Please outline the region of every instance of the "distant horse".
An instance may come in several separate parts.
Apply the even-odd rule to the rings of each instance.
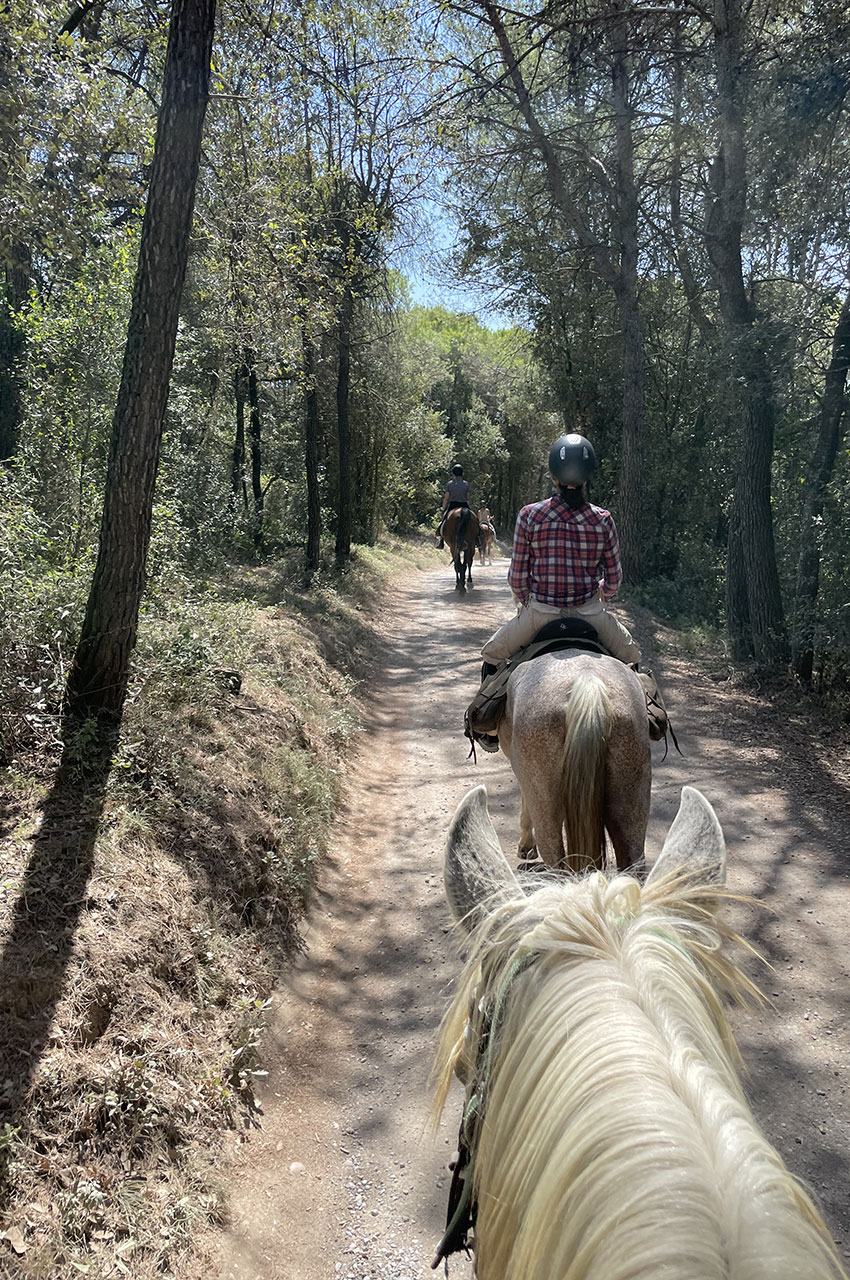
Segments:
[[[487,811],[486,791],[480,786],[466,795],[453,820],[446,852],[445,885],[452,914],[472,934],[462,944],[470,953],[443,1025],[437,1064],[437,1106],[442,1111],[453,1072],[466,1084],[467,1095],[451,1203],[458,1205],[437,1259],[459,1248],[472,1218],[477,1280],[743,1280],[848,1280],[816,1206],[757,1127],[738,1080],[739,1055],[721,1002],[757,993],[719,946],[734,935],[714,918],[726,878],[723,836],[712,808],[699,792],[685,786],[678,814],[645,887],[628,875],[552,879],[523,891],[500,848]]]
[[[443,537],[451,552],[456,574],[456,589],[463,592],[466,588],[466,583],[473,588],[472,569],[479,531],[477,516],[471,509],[464,507],[452,508],[445,517],[443,525]]]
[[[520,855],[536,848],[544,864],[579,871],[604,865],[606,829],[620,870],[642,863],[650,803],[651,759],[645,695],[634,671],[609,655],[572,649],[542,655],[518,666],[510,676],[505,714],[498,728],[499,741],[519,782],[522,798]]]
[[[485,562],[492,564],[492,550],[495,532],[489,507],[483,507],[478,511],[480,564],[484,566]]]

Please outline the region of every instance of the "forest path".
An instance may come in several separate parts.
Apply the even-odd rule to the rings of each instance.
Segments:
[[[504,559],[476,572],[474,591],[457,597],[450,565],[397,584],[381,627],[383,682],[374,692],[366,735],[350,770],[345,802],[308,930],[304,955],[291,967],[277,996],[263,1053],[269,1072],[257,1126],[236,1136],[226,1171],[231,1225],[213,1248],[220,1280],[421,1280],[444,1226],[449,1156],[459,1120],[459,1091],[435,1137],[431,1131],[428,1079],[440,1019],[456,969],[441,878],[442,847],[454,808],[471,785],[486,782],[493,819],[505,848],[512,851],[518,834],[519,796],[504,756],[481,756],[473,766],[460,728],[463,707],[478,681],[480,644],[511,609]],[[714,804],[727,838],[731,889],[760,898],[770,911],[738,907],[735,923],[767,956],[775,970],[748,966],[776,1007],[737,1017],[737,1031],[751,1075],[747,1086],[760,1120],[792,1169],[812,1182],[845,1255],[850,1251],[848,1078],[850,1010],[847,753],[809,739],[805,724],[781,724],[757,700],[664,649],[675,636],[629,614],[663,684],[684,756],[653,746],[653,800],[648,849],[652,861],[677,808],[682,784],[696,784]],[[451,1280],[470,1280],[471,1266],[461,1258],[451,1263]]]

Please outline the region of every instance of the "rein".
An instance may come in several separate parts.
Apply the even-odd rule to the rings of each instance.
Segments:
[[[507,1003],[516,979],[538,959],[537,952],[526,952],[513,960],[495,995],[484,1008],[472,1081],[467,1090],[458,1138],[458,1154],[453,1166],[453,1174],[449,1192],[446,1230],[438,1246],[430,1267],[434,1271],[444,1260],[448,1276],[448,1256],[461,1251],[470,1252],[469,1233],[474,1232],[477,1210],[474,1194],[475,1164],[478,1141],[484,1121],[492,1074],[492,1059],[500,1033]],[[476,997],[473,992],[469,1016],[475,1008]]]

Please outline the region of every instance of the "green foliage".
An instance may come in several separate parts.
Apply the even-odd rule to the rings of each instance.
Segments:
[[[522,503],[546,493],[545,446],[566,426],[592,436],[601,462],[593,497],[619,514],[622,342],[614,296],[546,190],[545,171],[505,88],[492,92],[494,46],[484,23],[453,10],[432,30],[411,11],[372,5],[261,6],[221,13],[191,259],[165,429],[149,571],[149,602],[173,596],[183,575],[303,548],[309,517],[303,456],[306,396],[316,392],[321,528],[332,536],[343,501],[351,496],[354,539],[362,544],[433,518],[451,462],[462,462],[476,501],[488,502],[505,531]],[[144,4],[84,11],[61,32],[38,8],[9,4],[0,67],[0,232],[7,261],[21,268],[0,319],[24,343],[14,372],[21,399],[12,524],[32,549],[27,568],[6,551],[17,640],[2,640],[19,674],[15,718],[42,714],[59,695],[64,647],[80,619],[81,582],[93,560],[163,55],[167,14]],[[690,10],[633,23],[629,56],[630,126],[639,191],[639,294],[646,364],[647,584],[668,611],[720,617],[729,504],[738,468],[739,413],[730,372],[737,339],[725,337],[700,219],[710,204],[709,163],[716,150],[713,43],[705,15]],[[848,147],[845,89],[849,23],[834,10],[804,4],[780,17],[762,5],[745,21],[747,144],[751,162],[743,260],[778,403],[773,529],[786,599],[794,597],[801,478],[812,447],[811,427],[838,308],[847,240],[843,193]],[[505,10],[541,125],[563,157],[568,193],[589,233],[616,262],[618,137],[611,97],[611,28],[600,6],[569,9],[569,22]],[[472,316],[411,306],[393,263],[433,216],[437,167],[463,229],[455,260],[458,275],[522,317],[524,326],[492,332]],[[338,482],[337,405],[341,314],[351,301],[350,494]],[[826,563],[821,582],[823,644],[841,644],[838,574]],[[244,442],[236,447],[238,370],[256,374],[256,397],[244,405]],[[839,563],[845,550],[843,503],[837,489],[825,511]],[[252,409],[259,429],[257,467],[251,457]]]
[[[67,667],[82,617],[91,565],[85,561],[73,566],[56,565],[61,556],[48,526],[29,506],[13,474],[0,472],[0,683],[0,762],[8,762],[22,755],[28,759],[58,746],[58,723]]]
[[[615,276],[623,261],[628,165],[636,178],[641,363],[646,375],[642,458],[648,540],[642,550],[647,576],[640,593],[670,616],[722,618],[729,510],[750,428],[740,382],[750,347],[764,354],[766,367],[750,402],[776,406],[773,530],[786,609],[794,613],[801,501],[815,441],[812,428],[846,280],[848,233],[843,194],[850,137],[845,107],[850,24],[835,6],[747,7],[739,11],[742,53],[732,81],[721,80],[712,14],[689,9],[645,21],[631,14],[624,57],[616,44],[620,28],[604,4],[560,9],[556,18],[519,7],[499,11],[530,94],[522,114],[506,80],[492,76],[504,47],[480,13],[455,11],[444,38],[447,55],[461,68],[453,129],[446,134],[457,160],[448,189],[462,232],[455,264],[458,276],[493,291],[532,323],[536,353],[566,425],[592,437],[601,463],[592,493],[619,514],[624,346],[638,341],[622,329]],[[742,251],[744,283],[754,322],[743,327],[719,306],[717,264],[710,260],[724,166],[719,125],[732,119],[722,93],[733,94],[743,122],[748,180]],[[831,597],[832,573],[821,576],[818,610],[821,652],[845,643]],[[835,544],[847,558],[840,502],[827,501],[824,557]],[[613,85],[628,82],[626,112],[619,115]],[[536,138],[543,134],[550,150],[545,161]],[[559,163],[562,186],[556,190],[551,174]],[[535,113],[537,135],[528,129],[527,111]]]
[[[21,461],[34,506],[46,524],[46,535],[73,558],[96,534],[104,481],[112,415],[120,374],[120,359],[129,310],[135,236],[123,231],[95,247],[73,279],[59,281],[47,296],[33,291],[21,320],[27,348],[27,386],[23,401]]]

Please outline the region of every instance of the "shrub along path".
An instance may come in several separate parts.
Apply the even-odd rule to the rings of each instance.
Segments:
[[[305,951],[278,992],[266,1048],[268,1074],[255,1127],[233,1136],[226,1174],[232,1219],[224,1238],[213,1243],[219,1275],[230,1280],[411,1280],[424,1276],[442,1230],[447,1190],[446,1164],[459,1119],[456,1106],[435,1136],[430,1132],[428,1075],[439,1021],[455,966],[441,881],[442,845],[453,809],[469,787],[483,780],[503,844],[510,849],[518,835],[518,796],[502,756],[483,756],[474,767],[460,729],[463,706],[477,679],[479,645],[510,608],[504,560],[478,572],[476,588],[464,598],[455,596],[450,568],[418,574],[397,586],[383,617],[382,683],[374,692],[367,731],[353,765],[329,864],[320,884]],[[728,841],[731,889],[760,898],[767,910],[738,907],[736,924],[774,966],[747,965],[775,1006],[738,1017],[738,1032],[750,1076],[748,1087],[760,1120],[792,1169],[812,1182],[841,1248],[850,1253],[845,1191],[850,1182],[848,935],[848,747],[844,736],[813,724],[806,709],[783,713],[710,654],[680,656],[681,638],[642,615],[630,615],[666,691],[684,756],[663,758],[663,745],[655,744],[650,861],[660,847],[685,782],[699,786],[716,807]],[[455,1280],[472,1275],[466,1261],[451,1264]]]

